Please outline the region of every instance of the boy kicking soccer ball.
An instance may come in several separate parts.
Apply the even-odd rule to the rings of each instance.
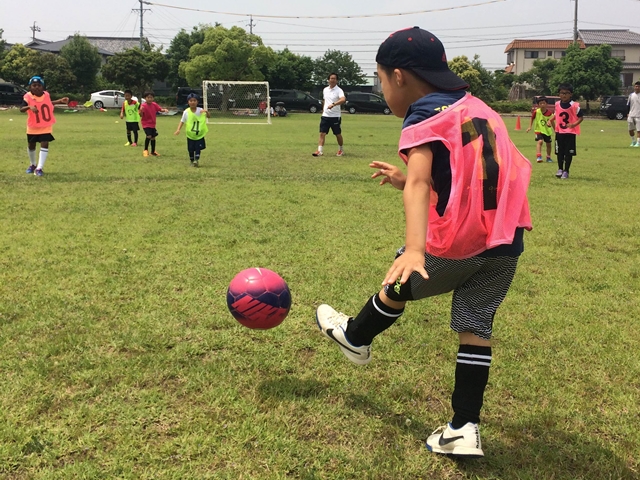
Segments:
[[[327,305],[320,305],[315,315],[321,332],[338,344],[343,355],[360,366],[370,362],[372,340],[396,322],[403,313],[407,301],[413,301],[453,291],[450,327],[458,334],[459,342],[452,399],[453,416],[450,422],[436,429],[425,443],[431,452],[470,457],[483,457],[479,430],[480,414],[492,356],[491,343],[493,319],[511,284],[523,246],[523,230],[532,228],[526,194],[532,166],[512,143],[501,117],[480,100],[467,93],[468,84],[449,69],[444,48],[435,35],[417,27],[392,33],[380,46],[376,58],[378,75],[386,101],[394,114],[404,119],[398,150],[407,167],[406,175],[396,166],[376,160],[369,165],[376,170],[372,178],[382,177],[381,185],[388,183],[402,191],[406,221],[405,245],[399,250],[383,281],[383,288],[370,298],[355,317],[346,316]]]
[[[68,104],[68,98],[66,97],[52,101],[48,92],[44,90],[45,81],[39,76],[33,76],[28,82],[29,92],[24,95],[20,111],[27,114],[27,130],[28,152],[30,164],[26,171],[27,174],[34,174],[37,176],[44,176],[43,168],[48,155],[49,142],[55,140],[52,134],[53,124],[56,122],[54,114],[54,105],[59,104]],[[36,143],[40,143],[40,152],[38,162],[36,166]]]

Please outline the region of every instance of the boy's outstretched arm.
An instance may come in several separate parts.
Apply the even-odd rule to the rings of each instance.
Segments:
[[[403,195],[403,199],[406,221],[405,246],[405,252],[395,260],[385,277],[382,285],[393,284],[399,279],[403,285],[414,271],[420,273],[425,279],[429,278],[424,266],[425,260],[424,256],[425,252],[431,186],[431,171],[433,155],[429,145],[425,144],[411,149],[408,154],[407,173]]]
[[[404,189],[406,181],[406,176],[397,166],[384,162],[374,161],[369,164],[370,168],[379,169],[370,177],[375,179],[380,176],[384,176],[379,185],[383,185],[387,183],[400,190]]]
[[[52,102],[50,102],[54,105],[61,104],[67,104],[69,103],[69,99],[68,97],[64,97],[57,100],[52,100]]]

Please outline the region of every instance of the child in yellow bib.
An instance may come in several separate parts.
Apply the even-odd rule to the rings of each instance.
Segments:
[[[139,123],[141,118],[140,115],[140,104],[137,100],[133,99],[133,95],[131,90],[125,90],[124,94],[125,98],[121,110],[120,117],[121,119],[126,118],[127,143],[124,145],[136,147],[138,142]],[[132,131],[134,135],[133,142],[131,136]]]
[[[189,108],[184,111],[180,122],[177,129],[173,135],[179,135],[182,126],[186,124],[187,147],[189,154],[191,165],[195,167],[199,167],[200,152],[206,148],[205,137],[208,131],[207,120],[210,116],[209,112],[199,107],[198,106],[199,97],[196,93],[192,93],[187,96]]]

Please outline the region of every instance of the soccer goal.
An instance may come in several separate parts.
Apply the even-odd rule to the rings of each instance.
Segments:
[[[271,118],[269,98],[269,82],[231,81],[218,81],[204,80],[203,85],[203,100],[204,108],[210,113],[210,117],[207,121],[208,124],[271,124]]]

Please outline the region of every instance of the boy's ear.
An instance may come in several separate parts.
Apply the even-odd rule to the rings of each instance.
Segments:
[[[401,69],[394,69],[393,74],[393,79],[396,84],[400,87],[405,85],[407,81],[407,73]]]

